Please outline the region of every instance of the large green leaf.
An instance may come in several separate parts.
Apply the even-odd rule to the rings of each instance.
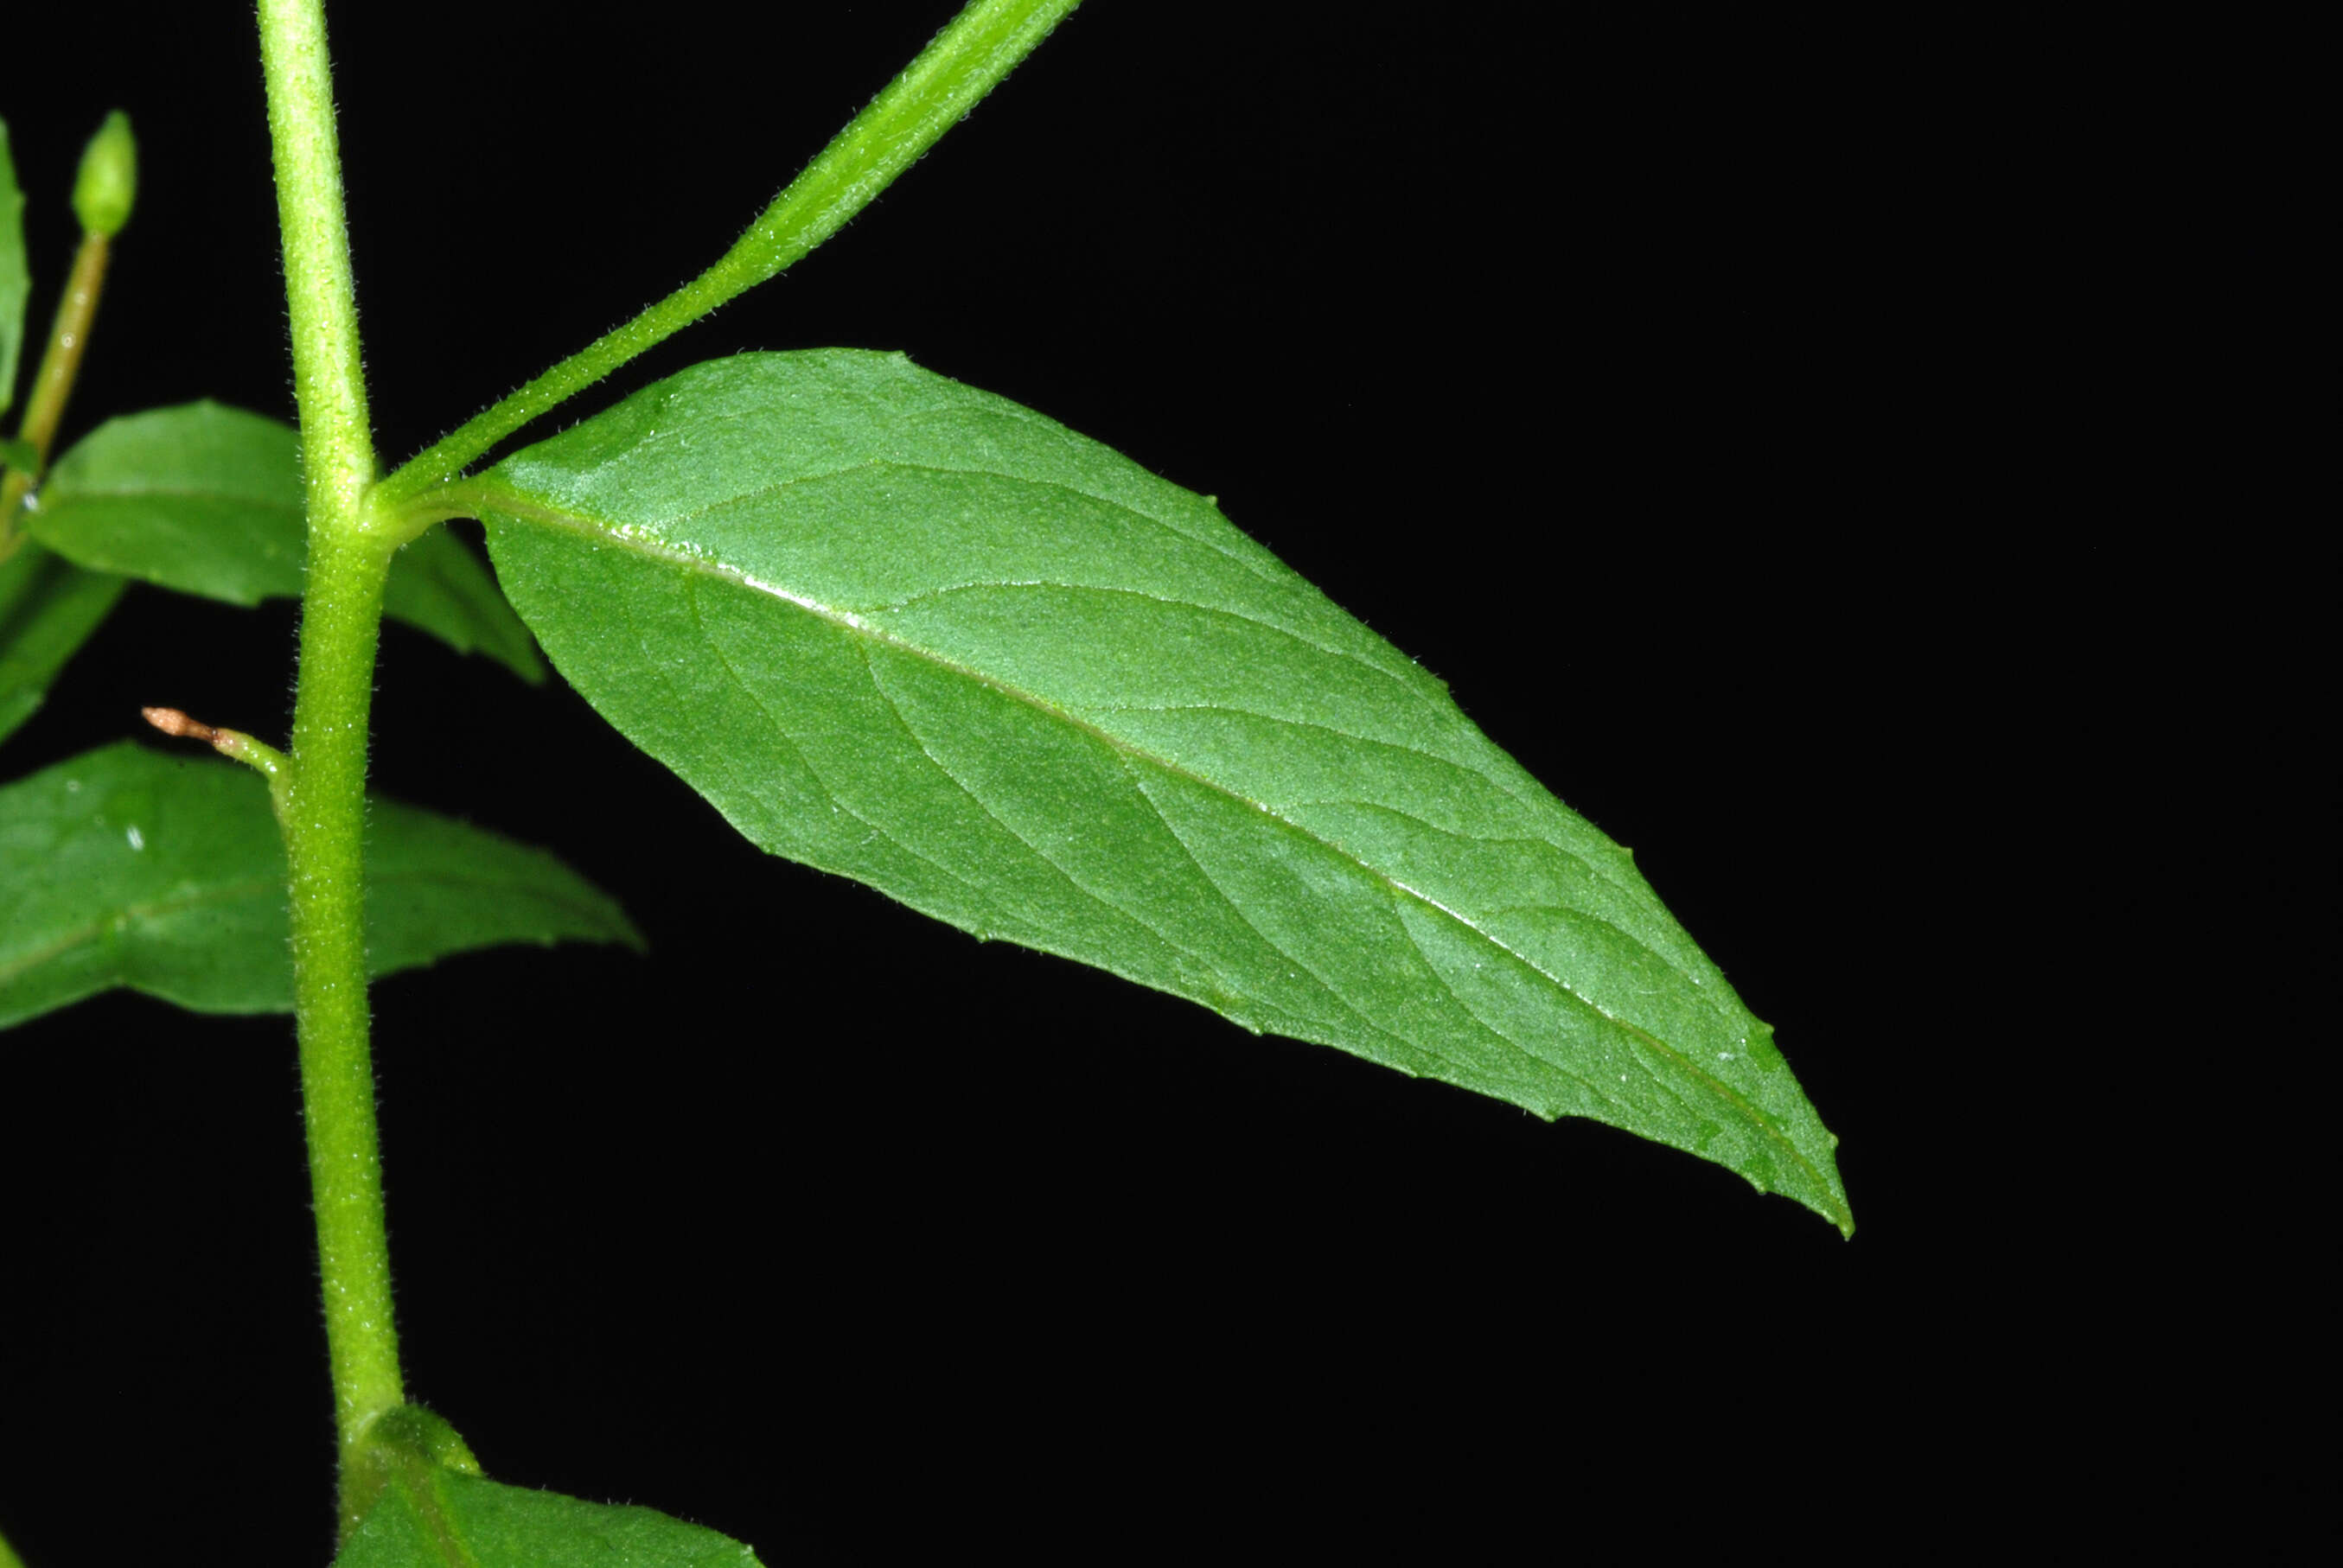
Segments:
[[[121,577],[86,570],[60,558],[28,538],[0,567],[0,739],[5,739],[39,708],[55,674],[105,619],[126,586]]]
[[[168,757],[124,742],[82,755],[0,789],[0,1028],[115,987],[127,987],[205,1012],[289,1010],[292,1006],[285,858],[262,778],[242,767],[209,759]],[[492,944],[575,940],[640,943],[615,902],[547,853],[426,811],[377,799],[369,809],[367,939],[370,971],[378,977]]]
[[[21,353],[29,278],[22,219],[24,198],[15,172],[6,122],[0,118],[0,414],[12,407],[17,366]]]
[[[1210,503],[1027,410],[876,353],[749,355],[694,367],[500,465],[476,483],[501,581],[559,669],[620,729],[685,778],[759,846],[863,880],[962,929],[1069,956],[1207,1004],[1244,1026],[1322,1042],[1555,1115],[1588,1116],[1704,1155],[1850,1227],[1832,1142],[1770,1039],[1613,842],[1552,797],[1466,720],[1442,685],[1233,528]]]
[[[278,421],[206,400],[110,419],[56,461],[44,485],[30,530],[58,553],[86,567],[138,577],[175,589],[249,606],[266,597],[294,597],[301,593],[307,539],[297,434]],[[516,618],[476,555],[443,528],[434,528],[409,545],[395,558],[386,590],[385,613],[422,628],[464,652],[483,651],[535,682],[544,670],[526,628]]]

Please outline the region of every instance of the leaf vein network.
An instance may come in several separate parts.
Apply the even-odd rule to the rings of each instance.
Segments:
[[[1419,1050],[1453,1061],[1445,1053],[1419,1044],[1375,1021],[1314,967],[1292,952],[1260,927],[1221,883],[1170,819],[1133,764],[1133,756],[1118,749],[1118,758],[1172,840],[1179,844],[1203,880],[1237,917],[1271,950],[1311,978],[1321,990],[1372,1033],[1396,1041],[1407,1051]],[[1166,767],[1165,772],[1179,771]]]
[[[1222,783],[1139,749],[1039,696],[960,664],[846,610],[797,596],[759,581],[733,565],[625,532],[603,521],[508,495],[502,498],[521,503],[510,515],[576,533],[588,533],[609,540],[615,548],[668,561],[690,572],[718,578],[792,605],[820,618],[885,641],[905,652],[1014,697],[1095,735],[1121,753],[1141,756],[1153,766],[1260,810],[1268,819],[1453,920],[1492,947],[1543,977],[1564,995],[1626,1033],[1652,1053],[1675,1062],[1688,1077],[1710,1086],[1718,1096],[1785,1150],[1790,1159],[1822,1180],[1820,1172],[1795,1145],[1733,1087],[1644,1029],[1612,1013],[1465,916],[1350,855],[1304,826],[1243,798]],[[1373,1023],[1312,970],[1312,977],[1379,1035],[1404,1039]],[[1289,960],[1307,970],[1310,967],[1288,954]]]
[[[880,696],[900,726],[938,773],[977,807],[980,812],[1053,872],[1081,897],[1099,905],[1147,933],[1164,948],[1194,961],[1216,979],[1224,978],[1209,957],[1176,940],[1137,910],[1087,886],[1054,857],[1006,819],[936,755],[924,736],[911,721],[880,675],[867,642],[860,648],[874,689]]]
[[[977,894],[984,902],[990,902],[983,887],[900,838],[886,825],[864,814],[841,794],[823,770],[815,765],[799,739],[740,672],[716,638],[708,632],[695,592],[690,597],[694,624],[703,645],[715,654],[735,688],[764,716],[773,731],[837,808],[900,850]]]
[[[1331,658],[1354,664],[1400,689],[1411,698],[1430,704],[1429,695],[1416,689],[1412,682],[1353,651],[1335,648],[1312,640],[1289,627],[1232,608],[1168,596],[1130,587],[1043,579],[1027,580],[1006,579],[973,581],[924,589],[900,601],[864,608],[858,613],[867,616],[889,615],[922,600],[960,593],[1000,589],[1047,589],[1062,593],[1127,597],[1222,618],[1256,627]]]
[[[1001,479],[1018,485],[1074,495],[1162,530],[1183,541],[1203,545],[1245,567],[1271,586],[1308,594],[1324,608],[1333,608],[1312,587],[1285,568],[1282,578],[1218,544],[1175,527],[1164,519],[1112,498],[1060,482],[990,470],[912,463],[887,457],[874,457],[836,468],[804,474],[718,498],[689,510],[663,514],[644,523],[662,536],[722,509],[773,498],[793,487],[856,473],[884,469]],[[1100,588],[1095,591],[1125,591],[1184,608],[1216,610],[1280,632],[1332,657],[1352,660],[1396,682],[1419,701],[1432,702],[1432,694],[1422,688],[1429,679],[1419,668],[1392,648],[1403,668],[1393,669],[1353,650],[1339,649],[1317,643],[1292,628],[1220,607],[1126,589]],[[977,583],[960,587],[1041,586],[1080,588],[1089,585],[1070,583]],[[865,611],[879,614],[900,605],[882,605]],[[953,588],[925,589],[911,599]]]
[[[151,920],[217,903],[246,901],[274,894],[281,899],[285,885],[281,876],[261,880],[222,884],[175,898],[123,905],[69,930],[48,943],[9,960],[0,960],[0,985],[5,985],[28,970],[92,941],[122,920]]]

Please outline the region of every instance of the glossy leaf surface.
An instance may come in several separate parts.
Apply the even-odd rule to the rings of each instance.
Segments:
[[[105,619],[126,586],[123,578],[80,568],[27,538],[0,567],[0,740],[4,740],[37,710],[57,672]]]
[[[0,118],[0,414],[13,406],[17,368],[21,356],[29,281],[23,223],[24,198],[15,173],[7,122]]]
[[[301,593],[306,541],[298,440],[292,427],[264,417],[207,400],[109,420],[56,461],[44,484],[31,531],[58,553],[85,567],[144,578],[167,588],[243,605]],[[435,635],[460,651],[484,651],[533,682],[545,673],[532,643],[475,554],[443,528],[434,528],[403,549],[394,560],[386,590],[385,613]]]
[[[12,1024],[106,990],[125,986],[197,1010],[235,1013],[291,1010],[285,858],[262,778],[241,766],[209,759],[170,757],[126,742],[82,755],[0,789],[0,1026]],[[426,811],[378,799],[370,808],[367,855],[369,969],[377,977],[427,964],[450,954],[498,944],[571,940],[640,943],[615,902],[547,853]]]
[[[826,351],[741,357],[694,367],[502,464],[476,482],[501,580],[557,666],[619,729],[686,778],[753,841],[775,852],[857,878],[961,929],[1068,956],[1204,1003],[1246,1027],[1317,1041],[1502,1098],[1546,1116],[1585,1115],[1704,1155],[1849,1226],[1827,1134],[1770,1039],[1613,842],[1552,797],[1465,719],[1443,686],[1232,528],[1211,503],[1021,407],[921,371],[900,356]]]

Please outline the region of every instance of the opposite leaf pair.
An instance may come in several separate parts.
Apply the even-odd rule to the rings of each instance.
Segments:
[[[389,611],[532,673],[528,638],[468,554],[428,520],[480,517],[505,592],[569,681],[629,738],[679,773],[760,847],[862,880],[961,929],[1065,955],[1207,1005],[1245,1027],[1321,1042],[1555,1116],[1584,1115],[1708,1157],[1852,1230],[1829,1137],[1758,1022],[1612,841],[1557,800],[1463,718],[1446,689],[1232,527],[1213,506],[1029,410],[919,370],[900,357],[839,350],[740,357],[694,367],[469,479],[420,458],[375,490],[417,536],[393,567]],[[33,531],[75,564],[242,600],[296,588],[300,500],[291,433],[256,417],[197,404],[109,426],[58,466]],[[1054,23],[1064,5],[973,5],[921,62],[975,48],[968,79],[915,63],[790,190],[866,163],[856,128],[908,114],[926,146]],[[733,293],[785,262],[767,256],[731,280]],[[52,625],[82,600],[51,584]],[[754,228],[738,256],[781,244]]]
[[[586,698],[769,850],[861,879],[962,929],[1062,954],[1208,1005],[1248,1028],[1319,1041],[1557,1116],[1584,1114],[1708,1157],[1847,1226],[1830,1142],[1769,1039],[1612,842],[1564,808],[1466,720],[1442,686],[1232,528],[1212,505],[1019,407],[918,370],[899,356],[830,351],[740,357],[689,370],[442,497],[486,518],[499,570],[523,615]],[[198,404],[114,423],[60,464],[35,531],[83,562],[235,598],[292,585],[298,512],[291,433],[259,417]],[[405,618],[528,669],[528,639],[462,545],[435,531],[403,552]],[[617,911],[548,860],[535,873],[444,894],[511,919],[437,926],[494,940],[627,937]],[[197,1006],[223,1006],[119,953],[109,968],[55,948],[60,930],[97,930],[110,909],[12,912],[0,948],[49,953],[50,978],[20,956],[13,983],[28,997],[131,982]],[[110,844],[138,824],[73,809],[57,774],[8,790],[12,809]],[[387,812],[371,859],[385,890],[429,878]],[[137,904],[160,859],[76,882]],[[270,842],[257,788],[246,806],[253,851],[225,885],[251,887]],[[579,918],[548,921],[538,905],[560,879]],[[401,957],[377,934],[378,973],[476,942]],[[105,776],[136,769],[134,751],[83,759]],[[255,981],[240,1006],[284,1006]]]
[[[207,401],[111,419],[53,465],[22,527],[26,541],[0,574],[0,740],[36,709],[56,672],[103,618],[129,578],[245,607],[301,594],[306,539],[297,435],[277,420]],[[475,556],[453,537],[435,529],[399,553],[386,588],[386,613],[437,637],[461,652],[486,652],[533,684],[546,674],[532,642]]]
[[[286,905],[286,855],[263,779],[226,763],[163,757],[126,743],[86,753],[0,788],[0,1028],[109,989],[126,986],[205,1012],[287,1010],[293,1003]],[[41,473],[39,441],[12,443],[9,516],[0,517],[0,742],[37,711],[56,675],[105,620],[133,578],[243,606],[301,593],[306,540],[297,437],[288,427],[256,415],[203,402],[111,420]],[[616,904],[546,854],[430,813],[377,801],[373,814],[368,970],[377,977],[463,950],[513,941],[640,940]],[[543,661],[481,563],[459,540],[435,529],[399,555],[387,586],[387,610],[465,651],[486,651],[533,683],[544,679]],[[19,193],[0,125],[0,409],[12,401],[28,286]],[[100,181],[82,216],[102,242],[127,214],[122,177]],[[84,171],[126,164],[126,125],[116,116],[94,144]]]
[[[1071,0],[978,0],[785,191],[718,266],[384,478],[367,425],[321,15],[313,3],[260,5],[309,487],[291,430],[207,403],[114,421],[40,477],[52,417],[0,507],[0,735],[22,721],[132,577],[238,603],[307,590],[298,706],[281,790],[223,765],[109,746],[0,789],[0,1024],[121,984],[202,1009],[280,1009],[293,1000],[284,899],[294,900],[305,1096],[342,1464],[343,1563],[752,1561],[744,1546],[667,1519],[495,1485],[437,1419],[406,1402],[393,1325],[364,1000],[369,976],[498,940],[638,940],[618,907],[546,855],[363,796],[374,648],[382,610],[541,678],[531,634],[586,699],[766,849],[862,880],[960,929],[1072,958],[1208,1006],[1245,1028],[1314,1040],[1554,1116],[1585,1115],[1706,1156],[1852,1230],[1829,1137],[1757,1022],[1612,841],[1557,801],[1466,719],[1444,688],[1187,492],[1036,414],[880,354],[829,349],[704,363],[477,476],[464,471],[525,424],[822,241],[957,120],[1071,7]],[[0,356],[13,357],[24,286],[7,179],[0,193]],[[486,523],[498,579],[436,523],[468,515]]]

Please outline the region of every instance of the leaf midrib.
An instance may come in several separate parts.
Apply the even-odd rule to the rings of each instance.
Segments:
[[[13,960],[0,961],[0,986],[5,986],[25,973],[97,939],[106,930],[122,920],[146,920],[211,905],[252,899],[286,885],[282,875],[260,879],[249,879],[206,889],[176,898],[121,906],[69,930],[48,944]]]
[[[1074,495],[1161,529],[1180,540],[1209,550],[1272,586],[1317,591],[1302,579],[1272,562],[1265,564],[1113,497],[1063,481],[999,471],[884,457],[870,457],[833,467],[810,471],[729,494],[661,519],[663,528],[672,529],[701,519],[714,512],[756,500],[771,498],[797,487],[825,482],[853,474],[887,470],[1009,480],[1021,486]],[[1400,667],[1387,667],[1355,650],[1318,643],[1297,628],[1244,617],[1334,658],[1355,664],[1399,685],[1414,701],[1436,700],[1419,683],[1432,678],[1393,648]],[[518,494],[493,476],[482,476],[481,494]],[[927,590],[879,608],[898,609],[932,593],[954,591],[949,587]],[[1217,608],[1188,601],[1177,601],[1200,608]]]
[[[304,516],[303,503],[243,495],[226,490],[160,486],[133,488],[75,487],[69,482],[64,495],[50,497],[48,503],[33,515],[46,518],[74,505],[159,498],[167,499],[216,501],[287,513],[298,519]]]
[[[813,470],[732,493],[660,518],[659,527],[665,533],[750,500],[769,499],[797,487],[880,469],[975,477],[1005,478],[1021,486],[1078,497],[1159,528],[1183,542],[1199,545],[1242,567],[1272,587],[1298,588],[1335,609],[1319,590],[1272,558],[1261,561],[1113,496],[1063,480],[989,469],[873,457],[834,467]],[[1212,614],[1224,615],[1292,639],[1317,653],[1352,664],[1393,682],[1410,699],[1444,711],[1451,704],[1446,687],[1387,644],[1375,640],[1374,647],[1389,651],[1400,663],[1393,668],[1357,649],[1339,648],[1314,639],[1302,628],[1245,614],[1227,607],[1145,594],[1135,588],[1037,581],[1027,583],[994,581],[945,585],[871,608],[889,614],[930,598],[980,588],[1052,586],[1071,590],[1123,592]],[[1642,890],[1640,883],[1621,882],[1613,868],[1569,846],[1548,839],[1540,841],[1584,867],[1592,877],[1632,897]],[[1369,744],[1395,745],[1447,767],[1466,768],[1458,759],[1394,741],[1354,735],[1332,726],[1308,725]],[[1523,809],[1534,810],[1534,803],[1512,781],[1499,774],[1467,769]],[[500,474],[478,477],[481,496],[501,494],[521,499]],[[1607,920],[1622,936],[1673,969],[1674,962],[1634,934]],[[705,416],[708,423],[748,419],[747,413]],[[679,545],[675,552],[690,560],[712,558]],[[631,540],[625,525],[605,524],[604,528]],[[1016,411],[1022,418],[1046,425],[1050,423],[1029,410]],[[1266,714],[1257,716],[1290,725],[1307,723]],[[1423,680],[1431,680],[1438,694],[1423,689]],[[744,574],[741,579],[764,588]],[[1119,709],[1135,709],[1137,705],[1114,705]],[[1060,712],[1053,705],[1041,704],[1051,711]]]
[[[519,494],[499,477],[482,476],[476,498],[488,509],[594,538],[618,549],[723,580],[789,604],[809,614],[1002,693],[1095,738],[1120,756],[1133,757],[1254,809],[1298,837],[1319,845],[1387,887],[1459,926],[1674,1067],[1729,1107],[1810,1175],[1825,1201],[1832,1201],[1832,1185],[1802,1150],[1739,1092],[1643,1028],[1616,1016],[1463,915],[1261,803],[1242,797],[1225,785],[1112,734],[1041,697],[910,641],[851,612],[764,581],[729,563],[642,537],[617,523],[548,506]],[[1498,1032],[1514,1049],[1548,1068],[1554,1066]]]
[[[278,875],[256,880],[248,879],[163,900],[122,906],[71,930],[56,940],[17,959],[0,961],[0,987],[5,987],[25,973],[94,940],[117,921],[153,920],[218,904],[246,900],[286,889],[285,877]],[[368,873],[369,888],[403,884],[505,890],[530,885],[504,879],[437,872],[394,872]],[[587,917],[604,929],[624,930],[611,927],[607,912],[569,895],[530,888],[531,895],[569,911]]]
[[[715,512],[753,500],[772,498],[799,486],[830,480],[850,474],[890,469],[920,473],[1010,479],[1018,485],[1076,496],[1161,529],[1185,542],[1200,545],[1247,568],[1272,586],[1294,588],[1314,595],[1319,590],[1272,560],[1265,565],[1116,498],[1063,481],[990,470],[873,457],[835,467],[811,471],[730,494],[662,518],[659,526],[664,533],[704,518]],[[943,585],[872,608],[875,612],[891,613],[925,599],[972,589],[1009,587],[1054,587],[1071,591],[1121,592],[1209,614],[1222,615],[1289,638],[1317,653],[1352,664],[1392,682],[1413,701],[1444,709],[1449,704],[1445,685],[1433,681],[1439,695],[1423,689],[1419,681],[1433,678],[1387,644],[1377,643],[1400,660],[1400,668],[1389,668],[1357,649],[1338,648],[1314,639],[1302,629],[1218,605],[1148,594],[1135,588],[1037,580],[996,580]],[[1358,736],[1333,727],[1258,713],[1277,722],[1323,729],[1354,741],[1400,748],[1445,766],[1467,769],[1526,810],[1535,808],[1507,778],[1469,768],[1455,758],[1387,739]],[[1584,867],[1590,875],[1615,890],[1633,896],[1641,885],[1621,882],[1612,868],[1574,848],[1548,839],[1541,841]],[[537,507],[512,488],[510,480],[500,473],[490,473],[469,482],[478,487],[464,497],[468,503],[505,496],[521,506]],[[628,525],[604,522],[581,513],[563,513],[558,508],[544,508],[545,517],[575,517],[608,537],[637,542]],[[646,551],[689,561],[711,560],[715,558],[693,547],[676,545],[663,550]],[[1672,968],[1673,962],[1636,935],[1606,920],[1626,939]],[[778,590],[743,573],[739,579],[757,588],[795,600],[786,590]],[[709,416],[711,421],[747,418],[746,415]],[[1138,710],[1140,705],[1111,705],[1116,710]],[[1051,704],[1041,704],[1051,712],[1061,712]],[[808,600],[803,607],[814,609],[814,602]]]

